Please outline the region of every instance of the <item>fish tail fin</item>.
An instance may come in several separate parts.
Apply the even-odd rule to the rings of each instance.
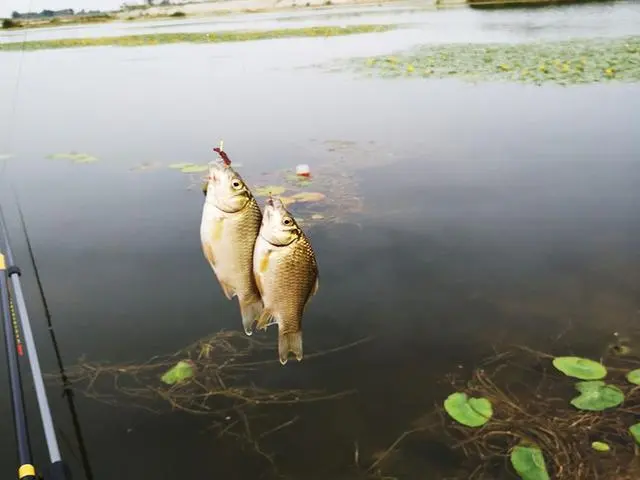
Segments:
[[[289,352],[293,352],[297,360],[301,361],[303,357],[303,350],[302,331],[280,334],[278,338],[278,350],[280,363],[283,365],[287,363]]]
[[[253,299],[249,301],[240,302],[240,309],[242,318],[242,322],[244,330],[246,335],[251,336],[253,332],[253,325],[258,319],[261,315],[263,310],[263,304],[262,300],[258,298],[259,299]]]

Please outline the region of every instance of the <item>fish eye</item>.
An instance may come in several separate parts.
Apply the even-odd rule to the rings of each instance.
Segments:
[[[235,179],[232,182],[232,186],[234,189],[238,189],[241,188],[241,182],[239,180]]]
[[[287,217],[283,219],[283,225],[288,226],[292,225],[293,222],[292,221],[290,218]]]

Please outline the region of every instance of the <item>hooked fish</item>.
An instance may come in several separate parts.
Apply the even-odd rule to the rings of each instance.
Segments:
[[[262,313],[263,305],[252,270],[252,264],[254,245],[259,232],[262,218],[261,210],[247,185],[238,173],[229,165],[222,163],[211,163],[209,169],[209,178],[206,190],[200,229],[201,242],[204,255],[208,261],[226,297],[231,300],[235,295],[238,299],[244,331],[248,335],[252,335],[252,326]]]
[[[292,216],[287,210],[281,200],[269,198],[265,206],[261,228],[254,248],[253,269],[257,285],[263,301],[264,308],[255,327],[264,329],[273,324],[278,324],[278,347],[279,359],[282,365],[287,363],[289,352],[293,352],[297,360],[301,361],[303,357],[302,318],[305,309],[311,297],[316,294],[319,284],[318,269],[314,251],[309,240]]]

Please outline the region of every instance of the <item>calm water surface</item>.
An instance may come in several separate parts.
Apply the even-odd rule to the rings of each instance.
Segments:
[[[23,277],[45,371],[55,372],[55,363],[8,186],[10,181],[19,191],[65,361],[70,367],[84,354],[88,361],[140,361],[179,349],[214,331],[240,329],[236,303],[225,301],[201,253],[198,232],[203,197],[187,176],[165,167],[173,162],[210,162],[210,147],[221,138],[250,184],[260,183],[262,173],[308,161],[318,171],[342,156],[354,181],[348,192],[363,199],[363,213],[344,217],[342,224],[321,223],[309,229],[321,270],[320,289],[305,317],[305,351],[310,353],[340,346],[370,335],[375,339],[352,349],[279,367],[275,349],[266,354],[274,361],[253,373],[252,381],[267,387],[358,391],[343,400],[261,411],[282,422],[299,415],[299,422],[270,436],[263,448],[273,453],[281,472],[300,479],[357,478],[353,447],[357,443],[363,465],[451,391],[444,376],[452,371],[468,374],[497,340],[545,346],[570,320],[582,329],[579,354],[594,351],[616,331],[626,332],[637,322],[640,305],[640,141],[636,135],[640,117],[640,86],[615,84],[573,87],[467,84],[454,81],[383,81],[295,68],[335,58],[373,53],[390,47],[362,37],[217,45],[37,52],[24,55],[17,94],[15,73],[0,76],[0,153],[16,154],[3,173],[0,199],[7,209],[16,252],[26,271]],[[267,462],[232,439],[212,434],[210,418],[180,413],[154,415],[135,408],[108,406],[78,394],[77,402],[96,479],[273,478]],[[436,447],[412,443],[403,454],[407,462],[395,475],[408,479],[425,478],[425,472],[444,472],[453,461]],[[83,478],[69,413],[54,383],[49,390],[64,451],[78,478]],[[15,461],[7,389],[0,399],[2,419],[0,469],[4,479],[14,475]],[[102,161],[84,166],[45,156],[72,150],[97,155]],[[29,390],[34,447],[40,465],[46,458],[32,394]],[[1,71],[16,72],[20,54],[0,55]],[[143,162],[158,162],[162,168],[140,172],[131,169]],[[511,17],[539,22],[533,14],[510,12]]]

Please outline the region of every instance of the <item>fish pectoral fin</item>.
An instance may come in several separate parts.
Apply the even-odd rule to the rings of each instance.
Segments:
[[[283,365],[287,364],[289,352],[293,352],[297,360],[301,361],[303,357],[303,352],[302,331],[280,334],[278,338],[278,350],[280,363]]]
[[[317,292],[319,288],[319,277],[316,277],[316,279],[310,295],[310,297],[315,295]]]
[[[220,284],[225,296],[226,296],[228,300],[231,300],[236,294],[235,289],[224,282],[223,281],[219,281]]]
[[[212,230],[212,238],[214,241],[218,241],[221,239],[223,230],[224,222],[224,218],[218,218],[214,220],[214,222]]]
[[[266,330],[268,326],[274,324],[276,322],[272,314],[268,309],[264,308],[261,313],[256,323],[256,329],[261,329]]]
[[[269,262],[269,257],[271,253],[271,250],[267,250],[263,255],[261,259],[260,260],[258,270],[259,273],[263,273],[267,270]]]

